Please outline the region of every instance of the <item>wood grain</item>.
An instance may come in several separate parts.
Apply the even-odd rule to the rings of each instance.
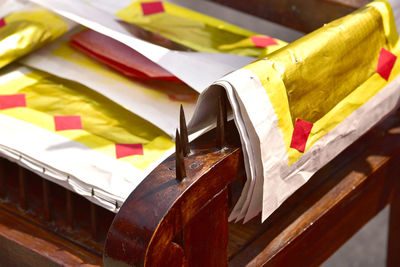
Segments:
[[[75,245],[68,242],[59,237],[49,233],[45,230],[18,217],[0,208],[0,254],[2,266],[62,266],[101,266],[101,258]]]
[[[370,0],[333,0],[331,1],[321,0],[249,0],[245,1],[239,0],[209,0],[218,3],[264,19],[272,21],[303,32],[308,33],[321,27],[326,23],[341,17],[350,13],[356,9],[365,5]]]

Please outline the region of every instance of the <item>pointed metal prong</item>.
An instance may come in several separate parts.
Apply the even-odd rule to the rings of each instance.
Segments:
[[[188,138],[188,134],[185,116],[182,104],[180,107],[180,136],[183,155],[185,158],[190,152],[190,150]]]
[[[183,154],[181,143],[182,143],[181,140],[178,129],[176,131],[176,136],[175,140],[176,146],[176,179],[180,181],[184,178],[186,177],[186,173]]]
[[[225,132],[227,121],[227,115],[225,99],[225,94],[223,94],[219,97],[218,102],[217,125],[216,133],[217,143],[217,147],[218,149],[222,149],[225,145]]]

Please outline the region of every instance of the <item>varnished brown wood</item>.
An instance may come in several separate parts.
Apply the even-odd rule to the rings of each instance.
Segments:
[[[244,174],[239,138],[232,123],[228,128],[222,127],[226,140],[215,146],[215,140],[223,140],[213,131],[193,142],[193,153],[183,160],[183,148],[176,159],[172,156],[157,168],[131,195],[121,209],[110,229],[104,255],[105,263],[114,266],[130,264],[153,266],[225,266],[229,253],[231,266],[258,265],[314,265],[320,263],[381,209],[392,201],[393,175],[398,174],[397,167],[392,165],[398,158],[398,141],[383,128],[376,128],[360,142],[353,146],[316,175],[263,224],[258,223],[258,217],[246,225],[230,224],[229,237],[230,245],[226,251],[228,234],[226,217],[228,213],[227,186],[233,188],[229,195],[236,196],[241,189],[234,181],[235,176]],[[12,170],[7,170],[7,199],[0,204],[4,212],[0,212],[0,245],[8,244],[0,249],[0,256],[7,258],[7,251],[24,250],[24,263],[77,265],[85,263],[97,265],[99,260],[84,260],[80,257],[97,258],[102,248],[102,236],[107,231],[112,215],[77,195],[75,210],[72,192],[67,193],[49,184],[50,192],[55,192],[54,207],[54,223],[43,221],[35,212],[39,204],[46,213],[47,198],[35,192],[37,186],[24,176],[14,174]],[[252,0],[248,2],[215,0],[251,13],[280,22],[306,32],[310,31],[333,19],[348,13],[368,1],[362,0],[276,0],[270,1]],[[2,216],[9,213],[21,221],[10,219],[6,224],[26,225],[27,233],[41,230],[48,234],[43,250],[38,249],[33,241],[37,239],[7,235],[9,229],[1,228]],[[397,230],[399,209],[394,200],[392,206],[390,251],[398,251],[399,246]],[[220,122],[226,122],[226,109],[220,105]],[[396,256],[393,252],[388,258],[388,263],[398,264]],[[21,254],[9,253],[16,260]],[[386,119],[391,127],[397,123]],[[77,256],[82,250],[86,256]],[[183,166],[178,173],[177,166]],[[217,151],[225,145],[226,149]],[[177,158],[179,164],[174,164]],[[187,171],[187,175],[180,172]]]
[[[320,264],[382,209],[392,201],[394,184],[398,179],[400,171],[396,164],[400,159],[400,120],[398,115],[393,115],[367,133],[316,174],[311,180],[290,198],[263,224],[257,223],[258,218],[245,225],[230,224],[229,238],[239,240],[240,246],[229,245],[230,266],[293,266],[299,264],[303,266],[312,266]],[[233,167],[237,173],[243,168],[224,164],[219,160],[201,159],[205,155],[215,154],[210,145],[209,151],[197,150],[199,143],[193,143],[194,149],[190,160],[195,159],[202,164],[209,162],[219,162],[225,167],[224,175],[219,174],[218,164],[215,164],[202,175],[198,173],[193,181],[192,174],[188,174],[188,185],[181,185],[180,190],[184,191],[186,195],[175,194],[176,183],[171,182],[172,177],[167,171],[171,158],[157,168],[130,197],[122,208],[110,230],[105,253],[105,264],[124,263],[156,267],[170,251],[171,243],[179,233],[189,231],[194,212],[189,207],[199,211],[200,206],[191,204],[209,192],[192,189],[211,186],[225,175],[229,176],[228,171]],[[179,247],[195,250],[199,245],[185,239]],[[121,253],[121,247],[129,248],[139,254],[132,255],[130,263],[128,254]],[[140,212],[136,216],[125,213],[122,217],[118,218],[126,209],[131,211],[134,206]],[[226,161],[240,150],[240,145],[236,142],[236,152],[226,156]],[[211,139],[215,131],[202,138],[205,143]],[[168,199],[161,213],[159,207],[153,208]],[[203,224],[205,228],[196,230],[202,233],[209,228],[209,224]],[[189,262],[186,252],[184,258],[178,262]],[[226,218],[221,220],[216,219],[214,224],[226,222]],[[219,189],[224,188],[224,183],[219,183]],[[213,179],[204,179],[204,175],[211,178],[211,172]],[[142,240],[151,240],[148,244]],[[204,255],[207,259],[213,255]],[[230,150],[234,147],[230,142]],[[155,187],[150,186],[155,183]]]
[[[184,249],[188,266],[197,267],[207,266],[212,267],[227,266],[228,262],[227,251],[227,245],[228,241],[227,230],[228,224],[226,219],[228,215],[227,212],[227,189],[225,189],[212,199],[194,216],[184,228]]]
[[[98,220],[97,211],[97,207],[94,203],[90,203],[90,224],[92,237],[96,240],[98,239]]]
[[[75,244],[94,255],[98,257],[101,255],[103,248],[106,234],[113,218],[114,214],[101,208],[97,209],[98,214],[97,218],[98,238],[92,237],[91,230],[90,202],[82,197],[70,192],[71,199],[74,199],[79,208],[75,211],[72,207],[70,214],[68,211],[67,205],[66,190],[51,182],[47,181],[48,192],[51,196],[49,203],[51,214],[51,220],[46,219],[45,212],[46,194],[43,194],[46,190],[42,179],[35,174],[26,170],[24,172],[26,186],[25,187],[26,199],[28,203],[27,209],[23,209],[20,204],[20,195],[19,168],[16,164],[4,159],[0,160],[5,167],[3,175],[5,192],[7,193],[6,197],[0,200],[0,214],[5,211],[15,215],[22,219],[27,223],[39,228],[44,229],[53,235],[56,235],[67,244]],[[76,218],[73,229],[69,227],[68,218],[68,213],[72,218]],[[4,236],[3,241],[11,246],[18,246],[15,240],[6,240]],[[27,244],[27,249],[32,245]]]
[[[50,221],[51,219],[50,200],[49,183],[46,179],[42,179],[42,183],[43,199],[43,208],[45,220]]]
[[[324,24],[334,20],[350,13],[356,9],[363,6],[367,3],[372,1],[366,0],[284,0],[250,0],[246,1],[238,0],[209,0],[253,15],[261,18],[269,20],[306,33],[310,32],[323,26]]]
[[[18,168],[18,172],[19,190],[19,194],[20,206],[22,209],[26,209],[27,208],[27,204],[26,187],[26,179],[25,172],[24,168],[19,166]]]
[[[66,195],[66,210],[67,218],[66,216],[67,221],[67,225],[71,230],[74,226],[74,207],[73,198],[73,194],[70,190],[66,189],[65,191]]]
[[[393,200],[390,207],[389,228],[388,243],[387,266],[391,267],[400,266],[400,180],[398,176],[397,179],[394,193]]]
[[[5,172],[4,167],[5,169],[5,164],[3,159],[0,159],[0,199],[6,198],[5,197],[5,180]]]
[[[134,191],[125,202],[116,216],[107,238],[104,255],[104,264],[111,266],[124,263],[129,265],[164,266],[171,264],[164,259],[169,258],[169,248],[175,237],[203,206],[231,182],[243,167],[239,139],[233,123],[230,123],[230,129],[232,133],[228,136],[226,149],[219,151],[215,149],[215,143],[208,140],[215,140],[215,131],[210,132],[192,142],[191,146],[192,154],[185,159],[187,170],[187,176],[182,182],[176,181],[174,169],[170,167],[175,165],[175,157],[171,156],[152,172]],[[135,215],[131,216],[134,209]]]
[[[0,254],[1,266],[91,266],[101,266],[101,258],[80,247],[68,242],[56,235],[51,234],[42,228],[35,225],[16,216],[9,212],[0,208]]]
[[[362,142],[358,142],[353,145],[327,166],[320,171],[304,186],[297,192],[264,223],[265,232],[248,244],[230,260],[230,266],[291,266],[295,265],[306,266],[316,266],[320,264],[381,210],[392,201],[393,189],[400,173],[397,163],[400,159],[400,121],[398,117],[393,116],[362,138]],[[346,156],[350,156],[350,161],[343,164],[343,161],[349,160]],[[358,151],[362,151],[361,155],[357,155]],[[382,129],[376,134],[377,129]]]

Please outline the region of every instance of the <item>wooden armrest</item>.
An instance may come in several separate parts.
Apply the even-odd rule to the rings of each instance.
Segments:
[[[181,266],[189,261],[199,266],[206,261],[199,261],[199,257],[205,257],[215,265],[222,266],[227,264],[227,251],[227,192],[226,188],[238,174],[243,173],[243,163],[239,137],[232,121],[227,128],[227,140],[226,147],[220,150],[216,149],[216,137],[215,130],[211,131],[197,139],[190,144],[191,154],[184,159],[187,177],[181,181],[176,180],[175,165],[175,154],[168,158],[153,171],[131,194],[125,202],[116,216],[108,234],[105,247],[103,260],[105,266],[116,266],[125,264],[139,266]],[[219,234],[226,240],[216,240],[217,246],[208,243],[204,249],[209,249],[210,255],[201,255],[200,251],[187,251],[188,247],[184,247],[185,242],[193,243],[196,235],[212,235],[213,231],[215,235]],[[202,212],[209,213],[205,216],[200,217],[199,222],[193,223],[195,216]],[[202,226],[202,232],[197,228]],[[211,239],[218,239],[214,235]],[[218,265],[218,261],[223,263]]]
[[[393,203],[394,196],[400,192],[400,184],[398,177],[400,170],[398,162],[400,155],[400,119],[398,114],[393,114],[368,132],[317,173],[261,225],[259,217],[244,225],[227,222],[229,200],[227,186],[235,182],[237,177],[243,174],[243,165],[239,139],[233,124],[229,124],[229,133],[228,148],[220,151],[215,150],[215,131],[211,132],[194,141],[191,145],[193,154],[185,160],[188,177],[181,182],[175,180],[174,156],[170,157],[155,170],[146,179],[131,195],[121,208],[110,229],[106,243],[103,260],[105,266],[227,266],[229,261],[229,266],[291,266],[295,265],[314,266],[319,265],[381,210],[387,205]],[[392,253],[389,258],[395,262],[399,261],[398,253]],[[399,244],[391,239],[391,247],[395,248]],[[392,221],[398,221],[398,216],[393,216]]]

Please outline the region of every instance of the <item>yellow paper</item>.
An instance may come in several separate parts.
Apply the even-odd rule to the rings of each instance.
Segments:
[[[27,11],[15,12],[5,17],[5,26],[0,28],[0,68],[8,64],[18,58],[24,55],[48,42],[53,40],[67,31],[67,24],[60,18],[50,12],[43,10],[34,10],[32,11]]]
[[[174,143],[169,136],[147,121],[133,114],[105,97],[78,83],[62,79],[40,71],[35,71],[8,82],[0,87],[0,95],[15,94],[26,94],[27,107],[22,107],[0,110],[0,113],[25,121],[80,143],[92,149],[116,159],[115,143],[127,144],[143,144],[144,154],[125,157],[119,159],[130,163],[134,166],[143,170],[163,156],[165,152],[173,147]],[[83,126],[82,130],[55,131],[54,116],[80,115]]]
[[[313,123],[313,127],[307,142],[306,151],[320,138],[335,127],[356,109],[365,103],[400,73],[400,63],[397,59],[388,82],[376,73],[376,69],[380,52],[383,47],[399,57],[400,53],[397,33],[390,5],[385,1],[375,1],[364,8],[331,23],[276,52],[271,54],[264,60],[260,60],[246,67],[258,76],[270,99],[278,118],[278,123],[283,135],[289,156],[289,165],[301,158],[302,153],[290,147],[294,123],[297,118]]]
[[[182,45],[196,51],[205,52],[219,52],[230,53],[244,56],[259,57],[276,50],[286,45],[288,43],[275,39],[278,44],[262,48],[255,47],[249,37],[258,34],[244,29],[214,18],[177,6],[167,2],[162,2],[166,12],[149,15],[143,15],[141,3],[146,2],[154,2],[146,0],[144,1],[137,1],[125,8],[119,11],[116,15],[125,21],[136,25],[154,33],[156,33],[174,42]]]

